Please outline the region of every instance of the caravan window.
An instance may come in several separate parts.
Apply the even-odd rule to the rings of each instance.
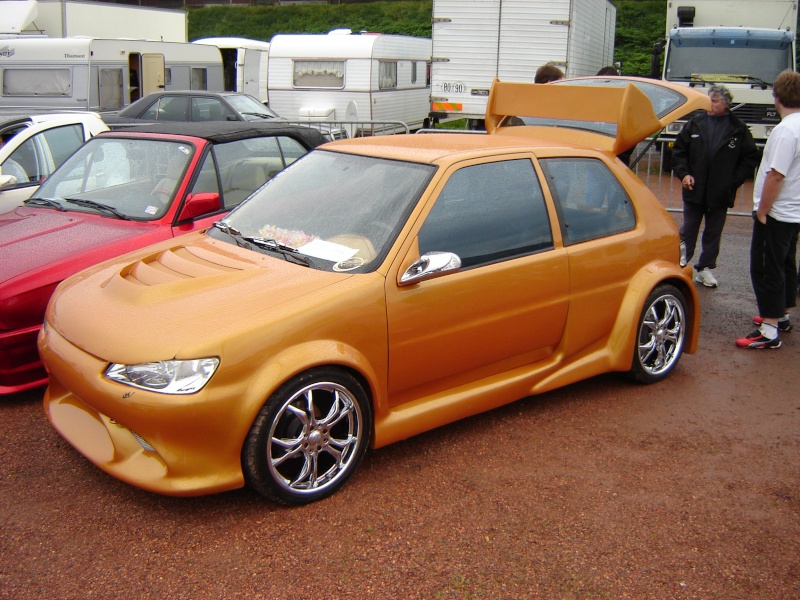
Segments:
[[[99,85],[100,87],[100,110],[114,110],[122,108],[123,102],[122,69],[117,68],[115,69],[100,69],[99,75],[100,79]]]
[[[379,62],[379,89],[393,89],[397,88],[397,62]]]
[[[345,61],[293,61],[293,87],[316,88],[331,88],[340,89],[344,87]]]
[[[411,64],[411,83],[414,84],[417,82],[417,63],[412,61]]]
[[[207,79],[207,68],[197,68],[193,67],[191,71],[191,75],[190,90],[208,90]]]
[[[71,73],[69,68],[21,69],[4,68],[3,73],[3,94],[7,96],[71,96]]]

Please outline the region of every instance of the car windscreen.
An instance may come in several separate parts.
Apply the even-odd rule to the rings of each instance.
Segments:
[[[331,151],[316,150],[298,160],[270,181],[225,218],[221,226],[209,232],[213,237],[242,245],[247,244],[254,250],[269,250],[268,244],[293,250],[311,266],[325,270],[365,272],[377,268],[436,170],[434,165],[377,158]]]
[[[173,141],[149,139],[138,137],[109,137],[94,137],[84,145],[45,181],[27,203],[38,204],[37,200],[57,203],[66,209],[100,214],[112,217],[139,220],[152,220],[162,217],[169,208],[195,149],[191,144]]]
[[[251,96],[241,94],[239,95],[230,95],[225,97],[229,104],[246,120],[256,120],[277,118],[278,115]]]

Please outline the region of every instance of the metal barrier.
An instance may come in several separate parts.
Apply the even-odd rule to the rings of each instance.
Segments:
[[[369,137],[383,135],[406,134],[410,133],[410,129],[406,123],[399,121],[355,121],[333,120],[287,120],[281,119],[281,122],[315,128],[332,140],[361,137]]]

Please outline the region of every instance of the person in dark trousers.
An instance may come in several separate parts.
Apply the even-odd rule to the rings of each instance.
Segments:
[[[711,269],[715,268],[728,209],[734,205],[737,190],[747,178],[753,176],[758,160],[758,150],[747,125],[730,111],[732,96],[728,89],[721,85],[713,85],[708,92],[712,108],[691,118],[678,135],[673,146],[672,162],[674,174],[682,181],[683,203],[683,221],[680,228],[681,248],[681,266],[687,264],[694,254],[701,223],[705,220],[701,253],[695,265],[695,281],[707,287],[717,288],[718,283]]]
[[[781,119],[768,138],[755,181],[753,195],[753,228],[750,257],[750,274],[759,314],[752,320],[759,328],[748,335],[735,341],[736,347],[754,349],[776,349],[781,347],[780,333],[793,330],[788,310],[796,306],[798,280],[796,251],[800,229],[800,73],[788,70],[777,75],[773,84],[773,95],[776,108]]]

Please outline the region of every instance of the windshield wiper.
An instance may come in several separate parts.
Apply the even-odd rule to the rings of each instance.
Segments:
[[[297,263],[310,267],[310,261],[296,249],[290,246],[281,243],[274,239],[268,238],[242,236],[244,240],[260,248],[278,253],[284,256],[287,260],[291,259]]]
[[[111,206],[91,200],[75,198],[65,198],[66,201],[74,204],[107,212],[122,220],[130,220],[129,216],[120,212],[115,208]]]
[[[692,75],[688,76],[673,76],[669,77],[668,81],[687,81],[691,84],[696,83],[706,85],[711,85],[712,82],[703,79],[697,76]]]
[[[290,246],[281,243],[274,239],[258,237],[250,237],[244,236],[242,239],[262,249],[275,252],[281,254],[288,260],[290,259],[299,264],[309,267],[311,266],[310,261],[296,249]]]
[[[772,87],[773,84],[757,77],[751,76],[747,77],[749,83],[759,85],[763,89],[767,89],[768,87]]]
[[[255,116],[259,117],[263,119],[270,119],[274,118],[273,116],[265,113],[251,112],[243,112],[240,114],[245,115]]]
[[[67,210],[61,203],[54,199],[46,198],[28,198],[23,201],[23,205],[24,204],[36,205],[49,207],[57,209],[65,213]]]
[[[281,254],[285,259],[304,266],[311,267],[310,261],[295,249],[276,240],[253,236],[245,236],[235,228],[224,221],[214,222],[214,227],[233,238],[238,246],[253,249],[262,249],[275,252]]]
[[[213,224],[214,228],[218,229],[233,238],[238,246],[252,249],[254,245],[245,241],[240,231],[223,221],[218,221]]]

